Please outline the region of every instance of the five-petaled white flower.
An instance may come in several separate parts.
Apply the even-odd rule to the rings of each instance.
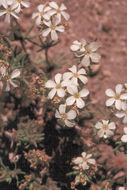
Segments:
[[[81,64],[85,67],[89,66],[90,65],[90,61],[97,63],[98,63],[101,57],[100,54],[96,53],[96,51],[99,47],[98,43],[97,42],[93,42],[85,46],[85,50],[83,54],[81,54],[81,58],[83,55],[82,61],[81,59]]]
[[[58,39],[58,32],[64,32],[64,26],[63,25],[59,25],[59,20],[55,18],[51,21],[47,21],[47,23],[45,20],[44,24],[49,28],[44,29],[42,32],[42,36],[45,37],[49,35],[51,32],[51,38],[53,41],[57,41]]]
[[[95,126],[96,129],[99,129],[98,133],[97,133],[100,138],[102,137],[107,138],[115,134],[114,133],[112,130],[113,130],[117,127],[116,126],[114,122],[109,122],[109,120],[102,120],[102,122],[97,122]]]
[[[79,92],[78,93],[78,89],[75,85],[75,88],[70,88],[72,87],[68,88],[68,92],[73,96],[71,96],[66,99],[66,103],[68,106],[73,105],[76,101],[76,106],[81,109],[82,108],[85,106],[85,102],[81,99],[84,97],[88,96],[89,92],[88,89],[83,89]]]
[[[123,119],[123,123],[127,123],[127,103],[123,103],[122,106],[122,110],[116,113],[115,116],[119,118],[125,117]]]
[[[112,89],[108,89],[105,91],[106,95],[110,97],[106,102],[106,106],[113,106],[111,105],[115,104],[116,109],[120,110],[122,107],[122,100],[127,100],[127,93],[121,94],[122,92],[123,85],[121,84],[117,84],[115,88],[115,92],[116,91],[115,93]]]
[[[12,16],[16,18],[16,19],[20,19],[19,18],[16,13],[17,6],[16,8],[15,5],[15,4],[13,0],[3,0],[2,2],[2,6],[3,6],[5,10],[1,10],[0,12],[0,16],[5,15],[6,14],[5,18],[5,22],[11,23],[10,22],[10,16]]]
[[[80,52],[84,52],[85,50],[86,42],[83,38],[82,40],[78,41],[77,40],[73,41],[73,43],[70,47],[71,50],[75,52],[79,51]]]
[[[56,110],[55,117],[59,119],[62,119],[64,121],[65,125],[69,127],[73,127],[74,126],[74,122],[70,121],[71,120],[75,119],[76,117],[76,112],[74,110],[70,110],[70,111],[66,113],[66,105],[62,104],[59,106],[59,110],[60,111]]]
[[[51,8],[48,6],[46,6],[42,4],[38,5],[37,9],[38,7],[38,12],[34,13],[33,13],[32,17],[33,19],[36,18],[36,24],[39,25],[41,24],[41,20],[46,19],[44,20],[49,20],[50,18],[50,14],[49,16],[48,12]]]
[[[53,9],[49,11],[50,16],[56,15],[57,19],[58,17],[59,22],[61,22],[61,16],[62,16],[67,20],[69,20],[70,17],[68,13],[65,12],[66,8],[67,9],[65,5],[62,3],[60,7],[58,6],[56,2],[52,1],[53,2],[49,2],[49,6]]]
[[[65,96],[65,92],[63,88],[64,85],[63,85],[61,81],[62,79],[62,74],[59,73],[55,75],[55,82],[52,80],[48,80],[45,85],[46,88],[52,88],[52,89],[49,93],[48,95],[51,100],[54,96],[55,96],[56,92],[59,97],[64,97]]]
[[[14,79],[20,76],[20,70],[19,69],[15,69],[11,74],[12,75],[8,75],[8,72],[4,78],[6,82],[5,92],[6,91],[10,91],[10,85],[11,85],[16,88],[17,87],[19,86],[15,83]]]
[[[122,136],[121,139],[122,142],[127,142],[127,127],[124,127],[124,131],[125,135]]]
[[[81,156],[82,154],[82,157],[78,157],[75,159],[73,159],[73,163],[79,166],[77,167],[73,167],[76,169],[80,169],[85,170],[89,169],[90,166],[88,165],[92,164],[95,165],[96,163],[95,159],[91,158],[92,154],[86,154],[86,152],[82,152]]]
[[[26,2],[22,0],[15,0],[14,4],[15,4],[16,11],[18,14],[21,10],[21,6],[26,7],[24,8],[29,8],[30,4],[29,2]]]
[[[88,80],[86,76],[83,76],[87,74],[86,73],[85,69],[81,68],[78,72],[77,69],[77,68],[74,64],[71,68],[68,69],[72,72],[65,72],[63,75],[63,79],[66,80],[71,79],[75,85],[78,85],[78,79],[80,79],[85,85],[88,81]]]

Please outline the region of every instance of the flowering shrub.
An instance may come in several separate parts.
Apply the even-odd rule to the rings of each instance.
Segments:
[[[106,107],[104,110],[103,117],[97,119],[96,115],[97,110],[91,99],[91,89],[87,86],[92,73],[94,76],[93,66],[99,65],[101,57],[99,51],[100,45],[98,41],[87,42],[85,39],[74,40],[69,48],[73,54],[73,64],[64,70],[54,72],[55,66],[50,58],[48,53],[51,47],[59,44],[63,31],[66,35],[66,31],[69,27],[70,16],[66,6],[62,3],[57,4],[54,0],[43,4],[39,4],[31,16],[31,20],[34,22],[35,28],[33,26],[26,31],[23,30],[22,25],[21,14],[24,14],[24,9],[30,8],[31,3],[23,0],[2,0],[0,3],[0,17],[4,20],[8,27],[8,31],[0,32],[0,105],[0,140],[1,144],[0,153],[0,189],[4,189],[37,190],[50,189],[54,190],[61,189],[80,189],[103,189],[108,190],[116,188],[120,190],[126,189],[127,159],[126,155],[127,131],[127,84],[125,83],[116,85],[115,90],[108,89],[104,92],[108,98],[105,103]],[[36,55],[44,53],[45,57],[43,61],[40,61],[40,57],[34,57],[27,49],[27,42],[37,49]],[[91,139],[88,145],[84,138],[84,131],[88,132],[87,137]],[[122,134],[118,132],[118,127],[125,124]],[[31,32],[38,31],[36,35],[31,36]],[[20,48],[14,43],[19,42]],[[88,120],[88,124],[83,122]],[[42,67],[42,63],[46,65]]]

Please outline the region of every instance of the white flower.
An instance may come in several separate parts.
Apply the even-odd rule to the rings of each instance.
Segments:
[[[85,67],[89,66],[90,64],[90,60],[92,60],[92,62],[98,63],[101,57],[97,52],[96,54],[96,50],[100,47],[99,46],[97,42],[93,42],[85,46],[85,49],[84,54],[80,55],[83,56],[84,56],[81,61],[81,64]]]
[[[122,136],[121,139],[122,142],[127,142],[127,127],[124,127],[124,131],[125,135]]]
[[[73,43],[70,48],[71,50],[75,52],[79,51],[80,52],[84,52],[85,50],[86,42],[83,38],[80,42],[76,40],[77,41],[73,41]]]
[[[65,88],[66,86],[66,88],[69,93],[69,89],[72,88],[73,89],[74,87],[74,89],[78,86],[74,83],[75,82],[69,79],[65,79],[65,81],[64,79],[62,83]]]
[[[75,169],[79,169],[77,168],[84,170],[90,169],[89,168],[89,164],[91,164],[95,165],[96,162],[95,159],[93,159],[91,158],[92,154],[86,154],[86,152],[84,152],[80,155],[82,155],[82,157],[78,157],[75,159],[73,161],[74,164],[78,165],[78,167],[74,167]]]
[[[16,11],[18,14],[21,10],[21,6],[22,6],[26,8],[28,8],[30,5],[30,3],[22,0],[15,0],[14,4],[15,4]]]
[[[117,190],[126,190],[125,187],[121,187],[123,186],[119,187],[119,189]]]
[[[79,108],[83,108],[85,106],[85,102],[81,99],[84,97],[88,96],[89,92],[88,89],[84,89],[79,92],[78,93],[78,88],[76,87],[74,88],[69,88],[68,91],[72,96],[71,96],[66,99],[66,103],[68,106],[73,105],[76,101],[76,106]]]
[[[52,9],[48,6],[46,6],[42,4],[38,5],[37,9],[38,7],[38,12],[34,13],[33,13],[32,17],[33,19],[37,17],[36,22],[37,25],[40,25],[42,19],[49,20],[50,19],[50,15],[48,13],[49,9],[50,10]]]
[[[105,93],[106,93],[106,95],[110,97],[106,102],[106,106],[113,106],[111,105],[115,104],[116,109],[120,110],[122,107],[122,101],[120,100],[127,100],[127,93],[121,94],[123,86],[124,85],[118,84],[117,84],[115,88],[115,92],[111,89],[107,89]]]
[[[65,92],[63,88],[63,84],[61,82],[62,76],[63,75],[59,73],[55,75],[55,82],[52,80],[48,80],[45,85],[46,88],[52,88],[52,89],[49,93],[48,95],[51,100],[54,96],[55,96],[56,92],[59,97],[64,97],[65,96]]]
[[[95,126],[96,129],[99,129],[98,133],[97,133],[100,138],[102,137],[107,138],[115,134],[114,133],[112,130],[113,130],[117,127],[116,126],[114,122],[110,122],[109,124],[109,120],[102,120],[102,122],[97,122]]]
[[[53,9],[49,11],[50,16],[56,15],[57,19],[58,17],[59,22],[61,22],[61,16],[62,16],[67,20],[69,20],[70,17],[68,13],[65,12],[66,8],[67,9],[65,5],[62,3],[60,7],[58,6],[56,2],[53,1],[49,3],[49,6]]]
[[[46,22],[45,20],[44,24],[49,28],[47,28],[42,31],[42,36],[45,37],[49,35],[51,32],[51,38],[53,41],[57,41],[58,39],[58,32],[64,32],[64,26],[62,25],[58,25],[59,23],[58,19],[54,18],[51,23],[51,21]]]
[[[8,73],[5,77],[6,82],[6,86],[5,91],[10,91],[10,85],[11,85],[16,88],[17,86],[18,88],[18,86],[13,79],[14,79],[20,76],[20,70],[19,69],[15,69],[11,74],[9,77]]]
[[[69,121],[72,120],[76,118],[76,112],[74,110],[70,110],[70,111],[66,113],[66,105],[62,104],[59,106],[59,110],[60,111],[56,110],[55,117],[59,119],[62,119],[64,121],[65,125],[69,127],[73,127],[74,126],[74,122]]]
[[[11,23],[10,22],[10,16],[12,16],[16,18],[16,19],[20,19],[19,18],[16,14],[16,9],[15,4],[13,0],[3,0],[2,2],[2,6],[3,6],[5,10],[1,10],[0,12],[0,16],[5,15],[6,14],[5,18],[5,22]]]
[[[123,123],[127,123],[127,103],[123,103],[122,106],[122,111],[117,112],[115,115],[116,117],[120,118],[125,117],[123,119]]]
[[[63,75],[63,80],[66,80],[71,79],[75,85],[78,85],[78,79],[80,79],[85,85],[88,81],[88,80],[86,76],[83,76],[87,74],[86,73],[85,69],[81,68],[78,72],[77,69],[77,67],[75,65],[70,68],[68,69],[72,72],[65,72]]]

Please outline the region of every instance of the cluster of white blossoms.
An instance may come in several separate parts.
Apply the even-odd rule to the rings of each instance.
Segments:
[[[95,165],[96,162],[95,159],[91,158],[92,156],[92,154],[86,154],[86,152],[82,152],[81,157],[78,157],[72,160],[72,162],[77,166],[72,167],[77,170],[82,170],[80,171],[84,170],[88,170],[90,168],[91,164]]]
[[[70,48],[75,54],[76,57],[80,57],[81,59],[81,64],[85,67],[91,66],[89,65],[92,63],[97,63],[99,62],[101,57],[100,54],[96,53],[96,52],[100,46],[99,45],[97,42],[92,42],[88,44],[87,43],[83,38],[81,41],[73,41],[73,43]]]
[[[73,169],[79,172],[76,174],[75,181],[75,185],[77,185],[79,183],[83,183],[83,185],[86,185],[88,178],[87,179],[88,172],[89,174],[88,170],[92,171],[93,169],[96,170],[93,168],[96,168],[96,163],[95,159],[91,158],[92,156],[92,154],[87,154],[86,152],[82,152],[81,155],[81,157],[73,158],[72,161],[73,165],[74,163]],[[86,174],[85,170],[86,172],[87,170],[87,175]]]
[[[78,69],[74,64],[72,67],[68,69],[70,71],[63,74],[59,73],[55,75],[55,79],[53,80],[48,80],[45,85],[45,87],[51,89],[51,90],[48,95],[49,98],[52,99],[55,97],[57,97],[62,100],[60,101],[65,103],[59,106],[59,112],[57,109],[55,114],[56,118],[62,119],[64,122],[66,126],[71,127],[74,125],[73,121],[71,123],[70,120],[72,120],[76,117],[76,112],[74,109],[74,108],[78,109],[77,108],[81,109],[85,107],[85,101],[82,99],[89,95],[89,93],[88,89],[85,88],[81,89],[80,84],[86,84],[88,80],[86,76],[87,73],[86,72],[84,68]],[[73,111],[72,108],[68,113],[64,112],[66,111],[66,107],[71,107],[69,106],[73,107]]]
[[[6,67],[4,65],[0,67],[0,80],[5,84],[4,87],[5,92],[6,91],[10,91],[11,87],[11,85],[15,88],[19,86],[16,84],[16,80],[15,79],[20,76],[21,73],[19,69],[14,69],[16,70],[12,71],[13,72],[9,74]]]
[[[116,126],[114,122],[109,122],[109,120],[104,120],[97,122],[95,126],[96,129],[98,129],[98,133],[97,133],[100,138],[104,137],[105,138],[112,137],[110,136],[114,135],[114,132],[111,130],[115,130]]]
[[[38,8],[38,12],[33,13],[32,17],[33,19],[36,18],[36,24],[38,25],[42,25],[43,29],[42,30],[42,36],[45,37],[50,37],[51,40],[56,41],[58,40],[59,34],[60,32],[64,32],[65,28],[63,19],[67,21],[68,21],[70,17],[68,13],[66,13],[66,6],[62,3],[59,7],[58,4],[55,2],[54,1],[44,4],[42,4],[38,5],[37,10]]]
[[[127,93],[126,84],[122,85],[123,84],[117,84],[115,88],[115,91],[114,91],[111,89],[107,89],[105,93],[106,93],[106,95],[110,97],[106,102],[106,106],[109,107],[110,107],[114,110],[115,114],[115,115],[117,118],[121,118],[123,119],[122,121],[125,125],[127,122]],[[127,142],[127,135],[123,135],[121,139],[123,142]],[[126,126],[124,129],[125,134],[127,133]]]
[[[30,5],[30,3],[23,0],[0,0],[0,4],[1,8],[0,11],[0,16],[5,15],[5,22],[10,23],[10,17],[12,16],[16,18],[17,19],[19,19],[19,13],[21,12],[22,8],[23,7],[28,8]]]

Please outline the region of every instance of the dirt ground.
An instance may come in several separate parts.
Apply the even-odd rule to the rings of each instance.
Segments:
[[[68,31],[61,35],[61,43],[52,49],[52,54],[59,54],[58,57],[64,53],[72,57],[72,52],[71,54],[69,48],[73,41],[74,40],[79,40],[82,38],[86,39],[89,42],[93,40],[97,39],[101,45],[100,52],[102,57],[101,60],[101,67],[99,73],[95,77],[89,79],[88,85],[92,96],[95,103],[100,103],[103,105],[106,98],[105,95],[105,90],[108,88],[114,88],[116,84],[126,82],[127,76],[126,78],[127,68],[126,66],[127,62],[127,18],[126,20],[127,14],[126,8],[127,6],[127,0],[60,0],[61,4],[63,2],[67,7],[71,18],[69,24],[70,27]],[[31,3],[31,10],[25,10],[28,17],[28,23],[30,16],[29,18],[30,13],[34,12],[36,7],[40,1],[33,1]]]

